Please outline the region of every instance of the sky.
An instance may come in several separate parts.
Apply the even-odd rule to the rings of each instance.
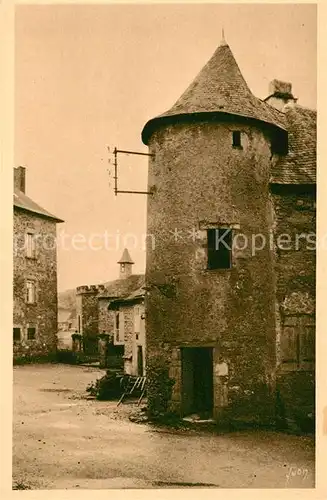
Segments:
[[[65,222],[58,225],[58,289],[63,290],[85,284],[94,284],[116,279],[119,271],[117,262],[127,245],[135,262],[134,273],[145,271],[146,195],[113,194],[113,148],[148,152],[141,140],[141,131],[147,120],[169,109],[192,81],[211,56],[221,41],[222,29],[244,77],[253,93],[260,98],[267,97],[269,82],[275,78],[293,83],[293,94],[301,105],[316,109],[316,6],[307,4],[252,4],[245,5],[229,4],[147,5],[17,5],[15,20],[15,166],[22,165],[27,169],[26,194]],[[147,157],[118,155],[118,189],[147,191]]]

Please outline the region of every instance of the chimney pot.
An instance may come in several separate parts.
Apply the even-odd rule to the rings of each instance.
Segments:
[[[25,193],[25,189],[26,185],[25,186],[26,181],[25,179],[26,175],[26,171],[25,167],[20,166],[16,168],[14,168],[14,187]]]
[[[280,94],[291,95],[292,93],[292,84],[289,82],[285,82],[275,79],[269,83],[269,94],[271,95],[276,94]]]

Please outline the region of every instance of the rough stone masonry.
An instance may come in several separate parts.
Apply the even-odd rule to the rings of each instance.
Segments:
[[[314,388],[314,329],[314,251],[300,249],[284,253],[276,248],[276,237],[286,229],[291,233],[315,230],[314,215],[315,182],[311,160],[315,154],[315,112],[303,112],[292,95],[290,84],[274,81],[267,102],[259,101],[250,91],[227,44],[223,42],[206,65],[171,110],[147,122],[142,133],[143,142],[149,147],[149,189],[153,194],[148,197],[148,233],[155,237],[155,246],[149,244],[147,250],[146,285],[148,291],[146,301],[147,365],[149,407],[156,413],[173,411],[181,416],[196,413],[222,421],[239,421],[260,424],[275,424],[277,414],[286,422],[296,420],[304,400],[311,402],[305,406],[303,419],[313,414]],[[211,230],[229,232],[238,243],[230,248],[227,265],[221,266],[218,259],[215,267],[208,261],[212,251],[209,241]],[[303,327],[287,331],[285,320],[287,306],[292,303],[292,314]],[[267,243],[254,253],[253,244],[257,235]],[[303,158],[307,159],[302,169],[296,166]],[[269,105],[281,100],[284,106]],[[295,386],[299,389],[295,398],[292,393]],[[303,145],[308,134],[311,142]],[[288,205],[290,214],[282,214]],[[310,151],[303,155],[300,147]]]

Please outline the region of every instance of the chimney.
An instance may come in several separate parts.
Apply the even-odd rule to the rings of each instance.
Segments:
[[[297,98],[294,97],[292,93],[292,84],[288,82],[285,82],[275,79],[269,83],[269,93],[268,97],[263,100],[280,111],[283,111],[284,105],[291,103],[295,104],[297,102]]]
[[[132,266],[134,263],[132,260],[127,248],[125,248],[122,256],[118,263],[120,266],[120,276],[119,274],[120,279],[125,279],[130,276],[132,275]]]
[[[25,167],[20,166],[14,168],[14,188],[19,190],[25,193],[25,171],[26,171]]]

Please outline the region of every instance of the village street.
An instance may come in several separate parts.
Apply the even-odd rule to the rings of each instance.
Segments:
[[[88,384],[101,376],[103,372],[95,367],[56,365],[27,365],[14,367],[13,479],[13,488],[52,489],[64,489],[77,488],[86,489],[184,487],[231,487],[312,488],[314,484],[314,443],[312,438],[293,436],[271,432],[241,432],[219,435],[193,430],[171,430],[130,422],[127,415],[136,409],[134,405],[128,404],[117,407],[117,402],[103,402],[85,399],[85,389]]]

